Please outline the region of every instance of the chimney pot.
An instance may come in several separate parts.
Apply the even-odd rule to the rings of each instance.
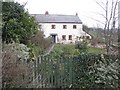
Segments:
[[[46,10],[45,15],[48,15],[50,13],[47,11]]]
[[[76,16],[78,16],[78,13],[76,13]]]

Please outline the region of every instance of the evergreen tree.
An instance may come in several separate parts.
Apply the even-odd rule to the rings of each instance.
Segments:
[[[3,2],[2,7],[2,12],[3,12],[2,16],[3,20],[2,27],[2,38],[3,42],[9,43],[14,41],[17,42],[23,43],[26,44],[31,36],[34,35],[34,34],[37,30],[37,24],[35,23],[35,19],[29,15],[29,14],[26,10],[25,12],[24,5],[20,5],[20,4],[16,2],[17,3],[13,2]]]

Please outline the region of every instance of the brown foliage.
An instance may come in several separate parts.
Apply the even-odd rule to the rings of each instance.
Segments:
[[[24,76],[25,76],[27,70],[27,66],[26,65],[19,62],[19,59],[16,54],[14,50],[12,50],[12,47],[8,47],[10,46],[6,47],[3,49],[2,58],[2,83],[3,87],[15,87],[11,85],[16,84],[17,79],[19,81],[24,80]]]
[[[35,46],[39,46],[43,49],[46,49],[50,46],[51,42],[51,38],[50,37],[46,38],[44,38],[44,35],[42,31],[38,31],[35,35],[35,36],[31,38],[32,45],[33,44],[37,45]]]

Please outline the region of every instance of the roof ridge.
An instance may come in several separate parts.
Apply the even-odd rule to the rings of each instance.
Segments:
[[[77,15],[73,15],[63,14],[49,14],[47,15],[52,15],[63,16],[75,16]],[[33,15],[46,15],[44,14],[30,14]]]
[[[39,22],[45,22],[49,23],[47,22],[51,23],[53,22],[64,23],[62,22],[71,23],[82,23],[82,22],[78,16],[74,15],[70,15],[56,14],[47,14],[49,15],[41,14],[31,14],[31,16],[34,16],[38,23]]]

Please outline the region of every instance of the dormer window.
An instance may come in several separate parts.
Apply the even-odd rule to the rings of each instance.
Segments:
[[[78,27],[75,25],[73,25],[73,29],[76,29]]]
[[[63,29],[67,29],[67,25],[63,25]]]
[[[55,29],[55,25],[51,25],[51,29]]]

